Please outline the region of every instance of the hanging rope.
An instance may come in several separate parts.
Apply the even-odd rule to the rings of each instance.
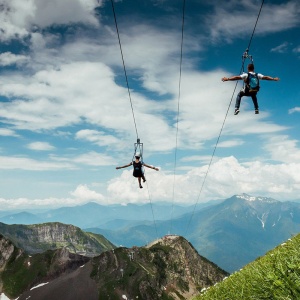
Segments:
[[[153,206],[149,190],[148,184],[147,180],[146,182],[148,195],[148,198],[150,203],[152,214],[154,224],[156,233],[156,236],[158,239],[159,235],[158,237],[158,232],[155,218]]]
[[[258,22],[262,9],[264,2],[264,0],[262,0],[261,6],[257,17],[255,25],[253,29],[251,37],[249,41],[249,43],[247,48],[249,51],[252,41],[256,28]]]
[[[122,49],[121,41],[119,33],[117,21],[114,4],[113,0],[111,0],[112,8],[114,17],[115,25],[118,37],[120,51],[122,59],[123,67],[126,80],[127,88],[130,102],[131,106],[132,114],[137,138],[137,142],[135,145],[135,154],[139,146],[140,151],[143,150],[143,145],[144,144],[140,143],[140,140],[138,136],[137,124],[136,123],[134,111],[132,102],[130,90],[129,86],[127,73],[126,70],[124,57]],[[155,219],[153,207],[149,191],[148,184],[146,181],[147,186],[148,196],[151,208],[153,219],[153,220],[155,227],[156,235],[158,238],[158,232]],[[143,159],[142,156],[141,159]],[[143,154],[142,152],[141,155]]]
[[[178,91],[177,111],[176,130],[176,136],[175,149],[174,162],[173,183],[172,199],[171,218],[170,233],[172,233],[173,221],[174,202],[175,194],[175,180],[176,176],[177,160],[178,137],[178,132],[179,114],[180,108],[181,88],[182,67],[183,49],[184,31],[185,11],[185,5],[186,1],[184,0],[183,0],[182,14],[182,18],[181,39],[180,61]]]
[[[117,21],[114,4],[113,0],[111,0],[112,8],[114,17],[115,25],[117,33],[119,44],[120,51],[122,59],[123,67],[126,81],[128,94],[130,102],[132,113],[134,124],[137,138],[138,140],[138,133],[136,121],[133,107],[131,95],[129,87],[128,78],[125,65],[124,56],[123,54],[121,42],[119,33]]]
[[[190,218],[186,229],[185,235],[187,235],[188,230],[189,228],[196,209],[196,207],[199,201],[205,183],[215,154],[218,144],[224,128],[225,124],[229,111],[238,83],[239,82],[236,82],[233,93],[230,100],[226,113],[225,117],[222,124],[217,140],[214,148],[212,154],[206,173],[205,173],[199,193]],[[246,49],[247,55],[250,48],[255,31],[260,15],[264,2],[264,0],[262,0],[261,6],[256,20],[254,28],[251,35],[247,50]],[[242,65],[241,68],[240,73],[244,70],[244,66],[245,58],[243,57]]]

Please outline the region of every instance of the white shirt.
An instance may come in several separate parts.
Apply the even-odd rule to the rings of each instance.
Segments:
[[[248,73],[244,73],[239,76],[244,80],[247,79],[248,75]],[[263,78],[261,77],[265,76],[259,73],[257,73],[258,78],[261,79]],[[255,75],[255,72],[248,72],[250,73],[254,75]]]

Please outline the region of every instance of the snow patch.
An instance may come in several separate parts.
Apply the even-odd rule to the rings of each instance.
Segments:
[[[0,296],[0,300],[11,300],[3,293],[1,293]]]
[[[257,216],[258,220],[262,223],[262,228],[264,229],[266,221],[267,221],[268,213],[263,213],[261,218],[259,218],[258,214]]]
[[[257,197],[251,196],[247,194],[236,195],[237,198],[249,201],[260,201],[268,203],[274,203],[279,201],[276,200],[271,198],[263,197]]]
[[[45,283],[42,283],[38,285],[31,288],[30,290],[32,290],[40,287],[45,285],[49,283],[49,282]]]
[[[11,300],[3,293],[1,293],[0,296],[0,300]],[[15,299],[16,300],[20,299],[19,298],[19,297]]]

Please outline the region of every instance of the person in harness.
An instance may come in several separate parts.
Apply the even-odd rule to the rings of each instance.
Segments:
[[[146,181],[143,170],[143,166],[159,171],[159,169],[155,167],[148,165],[140,160],[140,154],[136,153],[135,156],[135,160],[128,164],[123,166],[117,167],[115,168],[118,169],[125,168],[130,166],[133,165],[133,176],[137,178],[138,179],[139,187],[142,188],[143,188],[142,183],[141,185],[141,180],[142,178],[144,183]]]
[[[233,76],[228,78],[223,76],[222,81],[227,81],[244,80],[245,84],[244,88],[238,93],[236,100],[234,115],[237,115],[240,111],[240,106],[241,100],[243,96],[250,96],[252,99],[254,105],[255,113],[255,114],[259,114],[259,108],[257,98],[257,91],[258,93],[260,87],[259,84],[259,80],[261,80],[279,81],[279,77],[272,77],[263,75],[259,73],[255,73],[254,70],[254,65],[255,64],[251,63],[247,65],[248,73],[244,73],[238,76]]]

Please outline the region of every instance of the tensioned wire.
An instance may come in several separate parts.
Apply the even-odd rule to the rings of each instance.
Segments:
[[[131,107],[134,124],[137,138],[138,140],[138,133],[136,121],[133,107],[131,95],[128,80],[128,78],[125,65],[124,56],[123,54],[121,42],[119,33],[117,21],[114,4],[113,0],[111,0],[112,8],[114,17],[115,25],[117,33],[119,45],[121,55],[123,66],[124,73],[126,81],[127,89]]]
[[[204,185],[206,181],[214,156],[221,136],[223,131],[228,114],[231,105],[237,86],[238,82],[236,82],[231,99],[228,106],[225,117],[222,124],[216,143],[212,153],[210,161],[206,172],[198,195],[197,200],[195,204],[190,218],[186,229],[185,236],[186,236],[191,223],[193,217],[195,213],[196,207],[198,203],[203,190]],[[256,28],[260,15],[264,2],[264,0],[262,0],[262,2],[260,8],[250,39],[248,44],[247,51],[249,51],[252,41]],[[240,74],[244,68],[245,57],[243,57],[242,65],[241,67]]]
[[[122,59],[123,66],[125,78],[126,80],[127,89],[131,107],[134,124],[137,138],[138,141],[139,139],[137,125],[134,112],[130,90],[129,85],[128,78],[126,70],[125,62],[123,53],[122,48],[122,46],[119,32],[117,20],[115,10],[114,4],[113,0],[111,0],[113,14],[114,16],[115,25],[117,33],[120,51]],[[154,224],[156,233],[157,238],[158,237],[158,233],[157,228],[153,207],[149,191],[148,184],[146,184],[147,186],[148,194],[148,198],[150,203],[152,214]]]
[[[175,182],[176,178],[177,158],[178,141],[179,121],[180,104],[181,92],[181,87],[182,69],[183,51],[184,31],[185,11],[186,2],[187,1],[183,0],[182,13],[182,18],[181,35],[181,39],[180,58],[179,75],[178,88],[177,109],[176,130],[175,146],[174,163],[173,181],[172,200],[171,216],[170,233],[172,233],[173,221],[174,202],[175,200]]]

